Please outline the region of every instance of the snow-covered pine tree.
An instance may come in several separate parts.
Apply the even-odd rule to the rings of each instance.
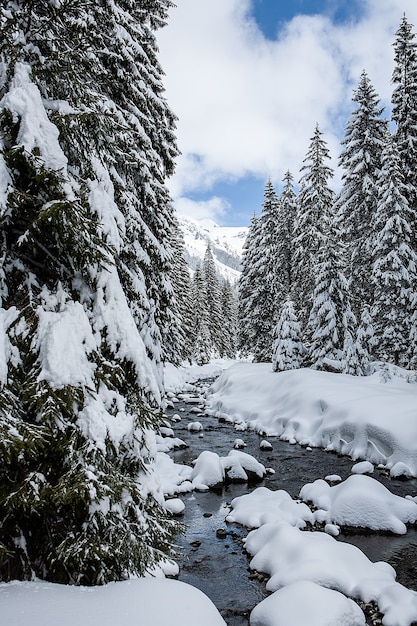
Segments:
[[[208,314],[208,325],[212,344],[213,356],[217,357],[222,356],[223,348],[223,331],[224,333],[223,323],[221,289],[221,285],[214,261],[210,245],[208,245],[206,249],[202,267],[205,284],[206,302],[206,306]]]
[[[306,351],[302,341],[301,327],[296,315],[293,301],[288,297],[285,301],[281,311],[280,317],[274,331],[274,339],[272,359],[272,367],[273,371],[283,371],[301,368]]]
[[[417,45],[413,31],[413,27],[404,15],[395,36],[394,49],[394,69],[392,77],[393,90],[392,99],[392,118],[396,124],[395,139],[399,152],[401,169],[404,177],[405,193],[411,210],[417,211],[417,173],[416,169],[417,155]],[[413,224],[413,246],[417,251],[417,224]]]
[[[414,212],[409,206],[405,193],[405,189],[396,142],[388,139],[383,153],[381,173],[379,179],[378,207],[373,220],[373,230],[375,234],[373,245],[373,266],[371,280],[374,290],[373,306],[371,312],[374,331],[375,353],[381,359],[406,367],[415,355],[416,348],[414,344],[410,353],[410,334],[412,326],[411,322],[415,307],[417,282],[416,278],[417,256],[412,246],[412,228],[415,218]]]
[[[266,362],[271,361],[274,323],[276,319],[277,285],[276,258],[277,240],[278,198],[270,178],[265,187],[261,216],[252,222],[254,230],[249,241],[250,246],[245,249],[242,276],[242,281],[247,283],[245,293],[240,288],[241,311],[245,316],[245,320],[240,316],[241,332],[248,334],[250,338],[247,349],[253,356],[255,362]],[[242,328],[242,324],[248,325],[248,328]]]
[[[314,369],[329,369],[342,372],[344,365],[344,350],[347,346],[346,333],[352,330],[355,324],[355,317],[351,311],[348,299],[348,284],[342,270],[342,266],[339,241],[336,233],[335,220],[331,219],[326,230],[318,252],[313,295],[313,302],[309,317],[306,335],[308,339],[307,346],[309,353],[308,359]]]
[[[294,244],[294,300],[302,326],[306,326],[313,301],[313,293],[319,252],[326,237],[329,215],[333,206],[334,194],[329,185],[333,175],[333,170],[326,164],[330,157],[327,145],[317,124],[301,170],[300,189],[298,200],[298,211]]]
[[[358,106],[353,112],[345,128],[344,148],[338,161],[344,171],[342,177],[343,184],[335,204],[343,240],[347,247],[345,272],[350,283],[353,309],[358,316],[364,304],[370,304],[372,297],[369,281],[371,271],[372,239],[371,222],[377,206],[377,181],[381,165],[381,157],[387,130],[386,121],[381,118],[382,110],[379,106],[379,99],[367,74],[363,71],[352,99]]]
[[[173,137],[173,118],[163,97],[153,29],[165,21],[169,0],[143,3],[75,1],[68,3],[8,1],[0,16],[0,178],[2,366],[1,371],[0,442],[0,571],[2,579],[38,577],[61,582],[96,584],[147,571],[168,551],[174,526],[164,510],[162,497],[153,478],[153,429],[159,425],[161,337],[166,335],[172,302],[169,276],[172,211],[163,178],[172,171],[176,149]]]
[[[193,341],[193,350],[192,354],[193,358],[198,365],[203,365],[209,363],[213,353],[213,342],[210,334],[209,321],[209,312],[207,306],[207,297],[206,282],[201,264],[198,261],[194,274],[192,287],[193,323],[193,331],[192,335]]]
[[[174,253],[170,272],[170,276],[174,291],[174,296],[176,300],[176,308],[179,312],[179,315],[173,315],[171,331],[171,340],[169,335],[163,343],[163,352],[165,360],[176,365],[180,364],[183,360],[191,360],[193,347],[192,341],[193,318],[191,305],[192,299],[192,289],[189,268],[185,258],[185,251],[184,238],[177,222],[172,230],[173,236],[171,245]]]
[[[361,340],[363,337],[358,328],[355,334],[348,328],[346,327],[343,351],[342,368],[343,373],[358,376],[366,375],[368,371],[369,361],[369,354],[364,344]]]
[[[261,224],[260,217],[253,215],[251,222],[243,249],[242,262],[242,270],[238,284],[238,348],[243,356],[254,355],[258,353],[258,341],[261,341],[258,331],[258,323],[256,307],[257,303],[258,287],[258,277],[259,265],[262,261],[263,253],[261,245]]]
[[[223,321],[222,338],[222,350],[221,355],[222,357],[232,359],[236,357],[237,347],[237,297],[236,292],[229,280],[225,279],[222,283],[221,288],[222,316]]]
[[[277,221],[277,240],[276,244],[277,248],[275,259],[277,279],[277,294],[278,300],[277,305],[279,310],[289,296],[293,287],[294,265],[294,238],[298,208],[297,196],[294,189],[293,178],[291,173],[287,171],[283,180],[284,185],[283,190],[279,198]]]

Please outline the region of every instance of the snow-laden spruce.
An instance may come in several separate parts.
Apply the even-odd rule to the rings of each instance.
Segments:
[[[163,25],[171,2],[165,0],[137,3],[76,1],[69,3],[41,1],[34,3],[8,1],[0,17],[0,233],[2,265],[0,279],[1,358],[0,449],[1,480],[0,513],[0,574],[3,579],[37,577],[60,582],[95,584],[143,573],[168,553],[174,526],[165,510],[162,493],[154,469],[155,439],[162,388],[161,361],[170,335],[169,354],[181,352],[171,339],[181,340],[179,314],[170,279],[175,221],[164,181],[172,172],[177,151],[174,139],[174,117],[164,100],[154,29]]]

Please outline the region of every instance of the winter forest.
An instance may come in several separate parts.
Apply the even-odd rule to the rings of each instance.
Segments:
[[[274,370],[279,371],[306,366],[358,375],[367,374],[370,360],[382,360],[414,370],[416,361],[417,248],[415,238],[416,226],[417,178],[415,165],[417,156],[417,60],[413,28],[403,16],[394,44],[395,68],[393,76],[392,119],[384,118],[378,96],[365,70],[353,95],[354,109],[346,125],[339,162],[342,172],[342,189],[336,196],[331,187],[333,173],[328,164],[330,157],[323,135],[317,124],[302,168],[298,195],[294,189],[294,181],[290,172],[286,173],[282,194],[278,197],[270,181],[266,183],[263,209],[260,217],[254,217],[246,243],[242,275],[239,287],[239,346],[242,351],[252,354],[256,361],[272,361]]]
[[[365,70],[354,93],[351,118],[347,121],[339,161],[343,173],[341,191],[333,192],[329,150],[317,123],[297,182],[288,171],[279,195],[270,180],[266,182],[262,212],[253,218],[245,245],[241,276],[235,285],[219,276],[209,245],[203,261],[191,272],[184,258],[184,242],[165,181],[173,174],[179,152],[175,135],[176,118],[165,98],[155,32],[166,24],[171,1],[20,0],[3,2],[0,11],[0,385],[0,582],[40,580],[67,585],[96,586],[145,575],[174,558],[179,525],[167,506],[156,464],[157,438],[166,428],[167,385],[164,376],[165,366],[204,365],[218,357],[266,364],[275,373],[303,368],[364,377],[373,374],[371,363],[391,364],[409,371],[407,383],[414,383],[417,358],[417,48],[413,26],[403,16],[394,41],[395,69],[392,79],[392,119],[387,118]]]

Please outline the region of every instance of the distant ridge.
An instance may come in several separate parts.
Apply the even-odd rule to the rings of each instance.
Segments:
[[[200,220],[180,214],[176,214],[184,237],[186,258],[189,267],[193,272],[198,261],[202,261],[208,244],[210,245],[216,266],[220,275],[235,284],[241,274],[241,263],[243,246],[248,232],[248,227],[228,227],[220,226],[211,219],[205,219]]]

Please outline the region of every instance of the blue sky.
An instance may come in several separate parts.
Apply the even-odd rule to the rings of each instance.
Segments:
[[[177,210],[199,219],[209,217],[222,225],[247,226],[253,213],[261,211],[265,184],[270,176],[279,193],[282,179],[288,168],[298,182],[300,168],[316,123],[320,126],[329,147],[335,172],[334,188],[341,184],[337,164],[344,127],[353,107],[351,97],[363,68],[367,71],[383,105],[389,114],[394,35],[404,12],[417,31],[417,1],[408,0],[176,0],[176,8],[171,10],[168,25],[158,33],[158,40],[168,103],[178,117],[177,138],[181,152],[174,177],[168,183]]]

